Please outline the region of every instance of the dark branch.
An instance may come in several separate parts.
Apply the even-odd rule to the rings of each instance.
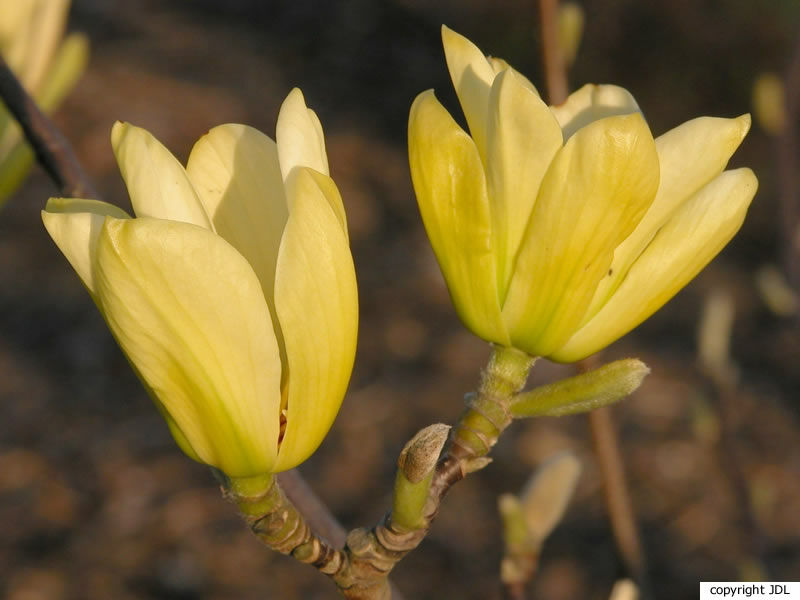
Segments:
[[[67,197],[89,198],[98,199],[99,196],[78,161],[69,144],[60,131],[40,109],[22,86],[3,58],[0,55],[0,97],[9,111],[20,125],[39,162],[59,189],[60,193]]]

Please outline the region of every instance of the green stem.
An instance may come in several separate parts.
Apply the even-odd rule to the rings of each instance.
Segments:
[[[417,546],[424,538],[432,521],[438,512],[441,501],[451,486],[468,474],[485,466],[489,461],[486,457],[502,432],[512,422],[511,409],[512,398],[522,389],[535,359],[516,349],[495,346],[487,366],[483,371],[479,391],[468,396],[466,410],[451,431],[449,445],[436,465],[430,485],[425,477],[416,482],[421,486],[428,487],[428,492],[420,511],[419,496],[406,483],[413,484],[418,478],[411,476],[407,465],[401,469],[408,482],[402,481],[400,487],[395,489],[395,499],[406,503],[399,514],[389,513],[382,522],[370,530],[356,529],[348,537],[346,550],[352,566],[361,569],[362,579],[351,588],[352,598],[385,598],[380,593],[384,590],[378,584],[385,581],[394,565]],[[356,589],[368,583],[374,587],[360,596],[355,595]]]
[[[522,389],[535,359],[516,349],[495,346],[483,374],[478,392],[469,396],[467,409],[451,432],[449,446],[440,460],[436,461],[447,432],[447,426],[437,425],[425,429],[409,442],[399,463],[401,479],[394,500],[400,510],[396,516],[391,513],[380,523],[371,529],[358,528],[349,532],[344,550],[335,549],[312,533],[303,517],[286,497],[273,476],[224,480],[228,496],[234,501],[253,532],[267,545],[278,551],[315,566],[333,579],[344,597],[353,600],[390,600],[392,596],[388,576],[395,564],[423,540],[444,496],[451,485],[469,473],[488,464],[486,456],[502,432],[512,421],[511,408],[512,398]]]
[[[535,359],[521,351],[511,348],[496,346],[482,377],[481,384],[477,393],[469,396],[467,400],[467,409],[453,429],[451,436],[451,445],[448,454],[464,463],[465,471],[462,476],[475,469],[484,466],[485,462],[475,460],[486,456],[497,441],[501,433],[512,421],[511,407],[513,398],[523,387]]]
[[[292,556],[300,562],[311,564],[325,574],[332,575],[339,571],[346,558],[341,551],[332,547],[325,541],[313,534],[303,516],[287,498],[274,476],[270,474],[245,478],[223,478],[223,487],[227,497],[235,503],[242,517],[256,536],[267,546],[279,552]]]

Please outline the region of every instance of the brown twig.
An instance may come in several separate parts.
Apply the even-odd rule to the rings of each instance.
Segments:
[[[800,113],[800,37],[799,35],[785,76],[785,103],[786,117],[785,126],[777,140],[777,168],[778,172],[782,235],[782,261],[788,281],[795,290],[800,290],[800,177],[798,173],[798,143],[797,118]]]
[[[600,468],[604,484],[604,493],[613,535],[622,560],[630,576],[636,580],[642,600],[651,597],[649,590],[646,558],[637,525],[624,470],[624,463],[620,450],[618,436],[613,421],[610,408],[606,407],[588,413],[595,452]]]
[[[99,196],[82,168],[70,145],[61,132],[39,108],[20,83],[3,58],[0,55],[0,97],[10,112],[20,125],[39,162],[64,196],[70,197],[99,199]]]
[[[630,496],[618,434],[615,427],[610,407],[605,407],[589,412],[588,417],[595,453],[602,475],[604,496],[614,539],[620,556],[629,576],[636,580],[641,600],[647,600],[652,598],[646,558]],[[595,355],[578,363],[579,370],[583,372],[591,370],[598,361],[599,356]]]
[[[550,104],[557,105],[563,103],[568,95],[567,71],[564,56],[558,40],[558,0],[539,0],[541,40],[545,75]]]

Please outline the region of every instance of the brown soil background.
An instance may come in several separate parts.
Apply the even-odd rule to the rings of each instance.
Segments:
[[[487,52],[506,58],[538,84],[542,84],[534,2],[459,0],[349,0],[338,2],[75,0],[70,28],[88,33],[93,49],[89,71],[56,118],[107,200],[129,203],[108,143],[111,124],[119,118],[148,128],[184,161],[194,141],[219,122],[246,122],[272,135],[279,105],[292,86],[300,86],[325,127],[332,173],[345,199],[359,279],[362,317],[357,364],[345,403],[327,441],[301,471],[348,527],[375,523],[389,506],[394,460],[405,441],[427,423],[453,422],[489,353],[485,344],[469,335],[457,321],[419,219],[407,168],[405,144],[407,111],[416,93],[432,87],[448,107],[457,109],[440,48],[439,27],[443,22],[468,36]],[[38,212],[54,189],[38,169],[0,216],[0,596],[13,600],[112,599],[214,600],[321,599],[338,597],[330,583],[311,569],[261,548],[220,495],[207,469],[182,456],[121,355],[84,290],[41,226]],[[800,334],[797,323],[771,315],[754,290],[754,270],[779,256],[779,231],[774,142],[756,126],[730,164],[754,168],[762,184],[742,232],[712,265],[651,320],[605,352],[604,359],[639,356],[654,370],[641,390],[614,410],[658,599],[696,599],[699,580],[745,579],[756,548],[724,468],[714,401],[695,365],[695,333],[704,299],[712,289],[726,288],[737,300],[733,351],[742,382],[728,401],[736,460],[748,486],[772,580],[800,579]],[[587,30],[571,82],[618,82],[635,94],[656,134],[700,114],[733,116],[749,110],[751,82],[761,70],[784,70],[800,21],[797,0],[604,0],[586,0]],[[396,568],[394,579],[410,599],[497,598],[501,548],[495,504],[498,493],[518,490],[534,467],[558,450],[572,449],[586,467],[573,504],[546,547],[532,593],[537,600],[603,599],[622,570],[611,538],[585,417],[517,422],[496,448],[493,465],[453,489],[427,541]],[[539,383],[572,371],[542,361],[532,378]]]

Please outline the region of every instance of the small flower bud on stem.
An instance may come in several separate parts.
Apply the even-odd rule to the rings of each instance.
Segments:
[[[581,465],[573,454],[566,452],[553,457],[540,466],[525,486],[519,497],[509,494],[502,495],[498,501],[498,507],[503,524],[505,550],[500,569],[501,578],[507,597],[512,599],[525,597],[525,587],[537,570],[540,553],[544,541],[560,521],[573,494],[581,471]]]
[[[415,435],[405,446],[398,459],[398,469],[395,483],[392,512],[392,523],[395,529],[403,529],[412,530],[425,528],[427,524],[423,512],[429,493],[436,465],[449,433],[450,425],[436,424],[425,428]]]
[[[405,447],[399,458],[393,509],[380,524],[369,530],[358,529],[349,534],[346,548],[348,569],[355,576],[352,585],[345,585],[338,574],[337,584],[346,598],[384,600],[388,588],[384,585],[392,568],[424,539],[444,497],[452,484],[471,472],[480,469],[490,462],[486,456],[502,432],[513,421],[510,410],[512,399],[523,387],[535,359],[521,351],[511,348],[495,346],[488,364],[482,375],[479,391],[468,396],[467,409],[450,432],[450,442],[441,459],[437,460],[449,428],[443,425],[435,425],[421,431]]]
[[[516,396],[511,407],[511,413],[516,418],[524,418],[536,416],[561,416],[587,412],[619,401],[637,389],[650,370],[645,364],[637,359],[625,359],[616,361],[579,375],[536,388],[532,390]]]

